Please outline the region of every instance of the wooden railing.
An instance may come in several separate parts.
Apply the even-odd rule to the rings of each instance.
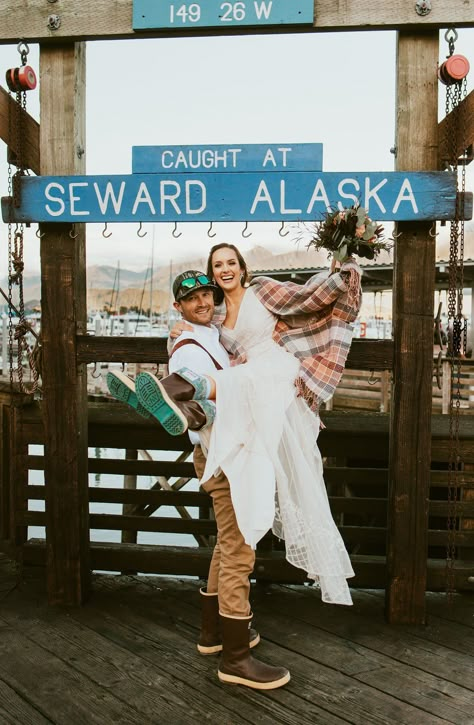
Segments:
[[[107,474],[129,480],[128,487],[89,486],[89,504],[121,505],[121,513],[90,513],[90,528],[101,532],[102,541],[91,543],[91,561],[94,569],[206,576],[216,530],[209,495],[188,488],[191,484],[197,489],[192,462],[190,441],[186,436],[171,438],[158,426],[139,417],[131,410],[114,401],[89,404],[89,447],[122,449],[128,458],[88,458],[90,476]],[[323,416],[327,428],[320,433],[319,443],[325,462],[325,475],[332,512],[352,559],[356,575],[351,585],[368,587],[383,587],[385,583],[385,559],[387,536],[388,444],[388,416],[383,414],[327,412]],[[47,544],[40,538],[30,539],[28,527],[47,525],[47,513],[33,509],[45,499],[45,485],[29,483],[29,472],[43,470],[43,456],[31,452],[29,446],[44,443],[40,404],[4,393],[0,398],[2,404],[3,440],[0,492],[1,501],[0,538],[26,564],[45,564]],[[448,479],[446,464],[449,458],[448,423],[446,416],[434,416],[433,421],[433,443],[429,534],[429,589],[445,588],[445,553],[448,542],[446,519],[451,510],[446,498]],[[456,514],[459,524],[455,578],[457,588],[474,588],[474,584],[468,581],[474,574],[474,564],[469,559],[474,551],[474,471],[466,470],[474,461],[474,421],[465,416],[461,428],[461,450],[466,469],[459,484]],[[268,533],[257,551],[256,576],[263,580],[298,582],[304,581],[304,573],[291,567],[284,558],[283,544]],[[137,532],[194,536],[196,546],[147,545],[134,543]],[[153,482],[151,488],[137,488],[129,481],[138,476],[150,476]],[[176,508],[176,514],[164,517],[161,510],[164,506]],[[117,531],[122,532],[122,543],[107,541]],[[175,460],[168,460],[172,451]],[[148,452],[144,459],[140,451]]]
[[[391,397],[391,371],[387,370],[347,368],[344,373],[332,399],[327,406],[327,410],[359,410],[385,412],[389,412]],[[451,391],[451,362],[445,359],[441,361],[438,369],[438,361],[435,357],[433,364],[432,413],[449,413]],[[474,360],[464,358],[461,363],[460,386],[460,412],[464,414],[474,412]],[[457,373],[454,388],[457,393]]]

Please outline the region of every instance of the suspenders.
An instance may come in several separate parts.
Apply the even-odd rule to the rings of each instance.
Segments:
[[[217,370],[221,370],[223,369],[219,362],[213,357],[205,347],[196,340],[188,338],[177,342],[174,346],[171,353],[170,358],[176,350],[185,345],[189,344],[193,344],[198,346],[206,352],[213,362]]]

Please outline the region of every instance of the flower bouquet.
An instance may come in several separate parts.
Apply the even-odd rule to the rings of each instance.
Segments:
[[[384,239],[384,228],[370,219],[365,209],[358,204],[351,207],[341,209],[335,208],[330,210],[320,222],[315,222],[310,239],[307,243],[307,248],[313,247],[317,250],[326,249],[335,260],[341,263],[351,256],[356,255],[370,259],[374,259],[383,250],[389,251],[393,245]]]

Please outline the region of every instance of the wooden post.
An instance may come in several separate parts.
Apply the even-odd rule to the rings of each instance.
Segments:
[[[75,224],[74,233],[70,224],[45,224],[40,228],[44,235],[41,240],[42,324],[43,352],[43,411],[45,431],[45,476],[48,597],[51,604],[79,605],[87,596],[90,584],[87,452],[87,384],[85,364],[78,365],[76,334],[86,334],[86,277],[84,225]],[[40,65],[41,113],[40,137],[42,174],[67,174],[84,173],[85,121],[85,43],[69,43],[62,45],[41,45]]]
[[[124,490],[137,490],[137,474],[126,474],[124,477]],[[137,531],[123,530],[122,532],[121,539],[122,543],[137,543]],[[124,516],[135,513],[135,504],[125,503],[122,508],[122,512]],[[125,456],[126,460],[138,460],[138,451],[135,449],[126,449]]]
[[[435,237],[430,235],[431,222],[401,222],[397,228],[399,235],[395,249],[393,284],[394,294],[394,354],[389,465],[389,494],[386,616],[391,623],[424,623],[427,558],[428,503],[431,459],[431,428],[434,290],[435,274]],[[397,170],[436,170],[438,154],[437,141],[438,137],[437,118],[438,96],[437,64],[439,55],[438,32],[419,33],[404,31],[398,34],[397,81]]]

